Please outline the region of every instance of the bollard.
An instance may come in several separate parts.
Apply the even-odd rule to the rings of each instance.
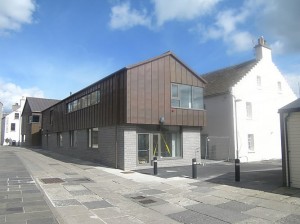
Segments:
[[[192,161],[192,178],[195,179],[197,178],[197,165],[196,158],[193,158]]]
[[[153,163],[154,169],[154,175],[157,175],[157,157],[154,157]]]
[[[240,181],[240,160],[239,159],[235,159],[235,181],[238,182]]]

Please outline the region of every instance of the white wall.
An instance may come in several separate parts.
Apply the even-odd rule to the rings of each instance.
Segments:
[[[278,109],[296,99],[296,97],[288,85],[286,81],[272,61],[261,59],[258,63],[243,79],[232,88],[232,93],[236,98],[242,100],[237,103],[237,116],[239,151],[240,156],[242,161],[253,161],[271,159],[277,159],[281,158],[280,127]],[[248,134],[254,134],[254,152],[250,152],[248,149]],[[246,113],[246,102],[252,102],[252,119],[248,119]],[[257,76],[261,76],[261,87],[257,87]],[[282,91],[279,91],[277,82],[281,82]]]
[[[222,94],[224,95],[219,95],[211,97],[204,98],[205,107],[207,111],[207,126],[204,128],[202,133],[211,137],[209,142],[208,149],[209,147],[208,157],[209,159],[224,160],[229,159],[227,158],[234,159],[234,118],[233,97],[229,94]],[[229,142],[228,147],[227,145],[221,148],[217,142]],[[225,140],[225,136],[229,138],[229,140]]]

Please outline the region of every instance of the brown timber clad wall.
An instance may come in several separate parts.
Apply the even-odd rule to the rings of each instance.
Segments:
[[[171,83],[186,84],[200,87],[204,87],[204,83],[194,74],[181,63],[170,55],[145,63],[129,69],[127,72],[127,123],[138,124],[159,124],[159,118],[164,115],[165,121],[165,125],[176,125],[199,126],[205,126],[206,120],[205,116],[206,112],[202,110],[181,109],[175,108],[171,108]]]
[[[118,124],[123,124],[125,121],[125,112],[126,86],[125,87],[126,80],[126,71],[123,70],[110,76],[86,88],[48,109],[43,112],[43,127],[44,131],[53,132],[59,132],[84,129],[95,127],[110,126]],[[91,93],[97,90],[101,90],[101,99],[100,103],[69,113],[67,113],[67,103],[71,102],[83,96]],[[50,111],[53,110],[53,125],[50,124]]]

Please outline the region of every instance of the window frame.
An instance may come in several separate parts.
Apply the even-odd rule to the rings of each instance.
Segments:
[[[99,149],[99,128],[96,127],[88,129],[88,148],[91,149]],[[96,134],[96,142],[95,139],[92,137],[95,137],[94,134]]]
[[[246,102],[246,115],[247,119],[253,119],[253,107],[252,102]]]
[[[255,145],[254,134],[248,134],[248,151],[251,152],[255,152]]]
[[[14,115],[14,119],[17,120],[21,119],[20,118],[20,114],[19,113],[15,113]],[[17,115],[17,116],[16,117],[16,115]]]
[[[10,130],[11,132],[15,132],[16,130],[16,123],[11,123],[10,126]]]
[[[189,85],[176,83],[171,83],[171,107],[174,108],[186,109],[193,110],[204,110],[203,88],[202,87]],[[182,95],[181,88],[184,87],[188,87],[190,88],[189,93],[191,94],[187,97],[191,100],[188,102],[189,106],[187,107],[180,106],[182,105],[183,98],[182,100]],[[195,95],[195,90],[198,89],[199,89],[201,94],[200,97],[201,98],[199,104],[200,102],[200,107],[198,108],[194,107],[194,105],[198,105],[197,104],[195,100],[197,97],[193,96]],[[177,91],[176,91],[177,93],[175,95],[173,90],[176,89],[173,87],[176,87]],[[177,103],[178,101],[178,105],[174,105],[176,101]]]

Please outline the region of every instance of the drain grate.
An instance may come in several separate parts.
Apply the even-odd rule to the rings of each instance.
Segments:
[[[39,179],[45,184],[50,184],[57,183],[61,183],[65,182],[65,181],[59,178],[42,178],[44,179]]]
[[[157,202],[151,199],[145,199],[147,200],[138,201],[141,203],[146,205],[149,204],[151,204]]]
[[[136,197],[131,197],[132,199],[137,200],[145,199],[147,197],[141,196],[134,196]]]

